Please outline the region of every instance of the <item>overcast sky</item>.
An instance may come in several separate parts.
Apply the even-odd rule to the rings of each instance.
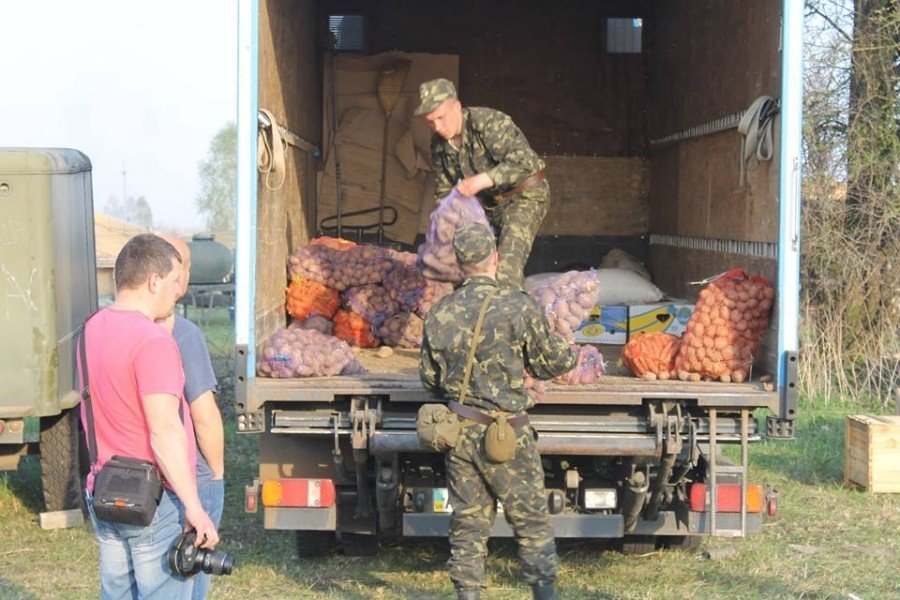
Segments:
[[[146,196],[158,226],[202,228],[204,220],[193,207],[199,188],[197,165],[215,132],[236,116],[236,0],[157,0],[141,2],[129,0],[1,0],[0,11],[0,146],[71,147],[85,152],[93,163],[94,210],[102,210],[110,196],[123,197],[123,162],[128,196]]]

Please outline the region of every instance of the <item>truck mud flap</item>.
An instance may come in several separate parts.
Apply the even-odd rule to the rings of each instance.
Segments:
[[[624,521],[621,515],[550,515],[550,519],[555,531],[555,538],[621,538],[624,534]],[[448,537],[450,515],[438,513],[405,513],[403,517],[403,537]],[[501,514],[495,520],[491,537],[513,537],[513,531]]]

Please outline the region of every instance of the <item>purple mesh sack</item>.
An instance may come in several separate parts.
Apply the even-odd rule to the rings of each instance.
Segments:
[[[572,345],[573,351],[577,351],[578,359],[577,365],[569,372],[554,379],[554,382],[563,385],[582,385],[595,383],[600,380],[605,371],[602,355],[596,347],[591,345]]]
[[[384,280],[383,285],[392,300],[398,303],[401,309],[408,310],[415,308],[425,291],[426,279],[414,264],[409,264],[395,261],[394,267],[387,275]]]
[[[426,278],[426,282],[421,296],[417,301],[414,310],[420,317],[424,318],[434,305],[444,297],[452,293],[454,288],[452,283],[436,281]]]
[[[393,347],[416,348],[421,346],[424,333],[424,320],[413,313],[400,313],[387,318],[377,329],[376,333],[382,340],[384,344]]]
[[[326,246],[313,244],[296,250],[288,259],[288,270],[291,278],[304,277],[341,291],[351,287],[377,283],[381,283],[394,264],[386,248],[374,246],[356,246],[341,251]]]
[[[569,271],[549,280],[530,292],[544,311],[548,319],[551,329],[570,342],[574,339],[574,332],[589,315],[595,305],[598,288],[598,281],[595,271]]]
[[[257,373],[262,377],[285,378],[343,375],[364,374],[365,370],[359,363],[352,349],[345,343],[333,337],[324,335],[316,331],[301,329],[278,329],[263,345],[257,360]]]
[[[417,263],[425,277],[441,281],[460,282],[463,278],[455,257],[455,252],[452,246],[453,236],[458,228],[473,223],[481,223],[493,231],[479,200],[475,197],[463,197],[454,189],[447,196],[440,200],[430,217],[430,225],[425,242],[419,249]]]
[[[389,293],[384,287],[374,284],[369,284],[350,288],[342,293],[342,303],[345,308],[360,315],[368,322],[376,327],[389,317],[395,314],[400,310],[399,303],[392,299]]]
[[[293,320],[287,329],[301,329],[317,331],[322,334],[330,336],[333,332],[333,325],[332,321],[320,315],[312,314],[304,320]]]

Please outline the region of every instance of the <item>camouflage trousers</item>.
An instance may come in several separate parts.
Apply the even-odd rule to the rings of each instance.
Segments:
[[[484,208],[490,222],[498,237],[498,250],[500,259],[497,276],[497,281],[521,289],[524,281],[524,269],[540,226],[549,208],[549,186],[545,180],[533,187],[528,188],[504,202],[497,204],[485,204]]]
[[[485,562],[488,541],[497,511],[495,499],[501,502],[505,518],[515,533],[524,580],[529,584],[555,582],[557,559],[553,528],[549,521],[543,471],[531,426],[517,428],[517,452],[513,459],[505,463],[493,463],[484,452],[483,441],[486,426],[469,422],[462,428],[456,447],[447,453],[449,500],[453,510],[450,525],[451,558],[448,563],[451,579],[456,589],[478,589],[485,586]]]

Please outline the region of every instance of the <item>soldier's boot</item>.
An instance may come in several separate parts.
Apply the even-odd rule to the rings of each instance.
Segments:
[[[533,600],[556,600],[557,597],[555,591],[555,587],[553,582],[549,582],[545,583],[536,583],[532,585]]]
[[[457,589],[457,596],[458,600],[480,600],[480,589]]]

